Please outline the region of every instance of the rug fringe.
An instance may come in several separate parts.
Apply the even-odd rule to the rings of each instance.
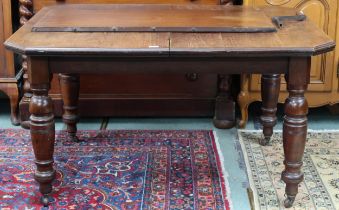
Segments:
[[[251,210],[255,210],[255,206],[254,202],[253,193],[252,189],[250,187],[248,188],[247,189],[247,193],[250,204],[250,206]]]
[[[213,130],[213,133],[215,142],[217,149],[217,150],[219,157],[221,165],[222,173],[223,176],[226,189],[227,192],[226,193],[227,198],[225,198],[225,200],[227,199],[229,203],[230,210],[233,210],[233,204],[231,198],[231,192],[228,179],[229,175],[226,170],[224,164],[224,157],[222,152],[221,149],[218,136],[215,130]]]
[[[249,199],[250,205],[251,203],[251,209],[254,210],[259,210],[258,196],[256,191],[255,190],[255,185],[251,179],[249,177],[253,176],[249,166],[249,161],[247,156],[245,152],[243,151],[246,151],[244,143],[241,134],[240,136],[240,132],[256,132],[260,133],[263,131],[259,130],[254,130],[238,129],[237,135],[243,154],[244,161],[246,166],[246,170],[247,176],[251,191],[252,191],[252,199],[254,200],[250,200],[250,197]]]
[[[309,132],[316,133],[334,132],[339,132],[339,130],[337,129],[321,129],[319,130],[311,129],[306,130]],[[238,133],[241,132],[254,132],[261,133],[262,131],[262,129],[258,130],[250,129],[238,129]],[[279,133],[283,131],[281,130],[275,130],[272,132],[277,132]]]

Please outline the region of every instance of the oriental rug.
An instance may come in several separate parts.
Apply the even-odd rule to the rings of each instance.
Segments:
[[[230,209],[230,203],[228,199],[227,181],[224,177],[217,144],[212,131],[195,130],[109,130],[107,131],[78,131],[79,136],[82,141],[77,143],[68,140],[65,131],[57,131],[54,156],[57,174],[50,200],[50,209],[205,209]],[[39,202],[38,186],[32,177],[35,169],[33,153],[29,137],[29,131],[12,129],[0,130],[0,209],[44,209]]]
[[[335,210],[339,209],[339,131],[309,131],[303,161],[304,180],[299,186],[299,192],[292,208],[294,210]],[[281,173],[284,168],[283,162],[284,156],[282,142],[282,133],[276,130],[268,146],[260,146],[258,142],[262,136],[261,131],[252,131],[240,130],[238,133],[240,142],[244,156],[245,161],[250,184],[254,199],[254,205],[256,210],[277,210],[284,209],[283,205],[285,190],[285,185],[281,178]]]

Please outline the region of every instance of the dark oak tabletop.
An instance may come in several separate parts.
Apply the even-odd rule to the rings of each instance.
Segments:
[[[73,5],[65,7],[57,7],[47,12],[38,22],[34,24],[32,30],[35,31],[49,32],[53,31],[58,32],[124,32],[134,32],[224,32],[274,32],[276,29],[269,17],[262,11],[247,7],[226,7],[207,5],[203,6],[195,5],[147,5],[141,4],[137,5]]]
[[[61,30],[74,27],[102,27],[116,25],[123,28],[123,25],[137,27],[137,21],[128,21],[120,16],[123,21],[109,20],[109,12],[114,8],[142,7],[147,14],[154,10],[154,20],[159,16],[159,7],[174,10],[155,21],[143,18],[140,24],[140,29],[158,22],[158,28],[184,27],[188,19],[193,18],[192,14],[198,11],[208,14],[213,18],[213,11],[216,12],[217,19],[230,27],[240,27],[243,20],[243,27],[261,27],[273,24],[267,22],[272,16],[295,15],[296,11],[292,9],[280,8],[269,8],[257,9],[235,6],[196,6],[146,5],[58,5],[44,8],[6,41],[4,46],[16,52],[31,55],[77,55],[82,54],[120,56],[185,56],[189,55],[216,56],[287,56],[291,55],[298,56],[308,56],[318,54],[332,50],[336,43],[322,31],[309,21],[287,21],[283,27],[275,32],[249,33],[238,33],[216,32],[203,33],[193,32],[119,32],[115,31],[101,32],[40,32],[34,31],[32,27],[43,29],[49,29],[53,26]],[[201,26],[215,28],[219,21],[213,21],[209,23],[202,18],[195,18],[188,27],[196,27]],[[162,18],[175,14],[179,10],[181,23],[165,21]],[[194,10],[185,20],[181,11]],[[94,14],[85,18],[83,12],[88,10]],[[145,15],[144,12],[136,13],[133,17]],[[99,23],[105,18],[106,22]],[[94,13],[98,14],[98,20]],[[259,14],[257,18],[253,16]]]

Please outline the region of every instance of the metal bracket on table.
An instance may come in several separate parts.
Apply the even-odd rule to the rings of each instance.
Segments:
[[[302,21],[306,20],[306,14],[305,16],[302,12],[298,12],[296,15],[292,16],[278,16],[272,17],[272,21],[278,28],[282,28],[283,26],[283,22],[286,21]]]

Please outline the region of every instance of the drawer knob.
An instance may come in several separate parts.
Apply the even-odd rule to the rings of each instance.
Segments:
[[[198,79],[199,75],[196,73],[190,73],[186,74],[186,79],[189,81],[196,81]]]

